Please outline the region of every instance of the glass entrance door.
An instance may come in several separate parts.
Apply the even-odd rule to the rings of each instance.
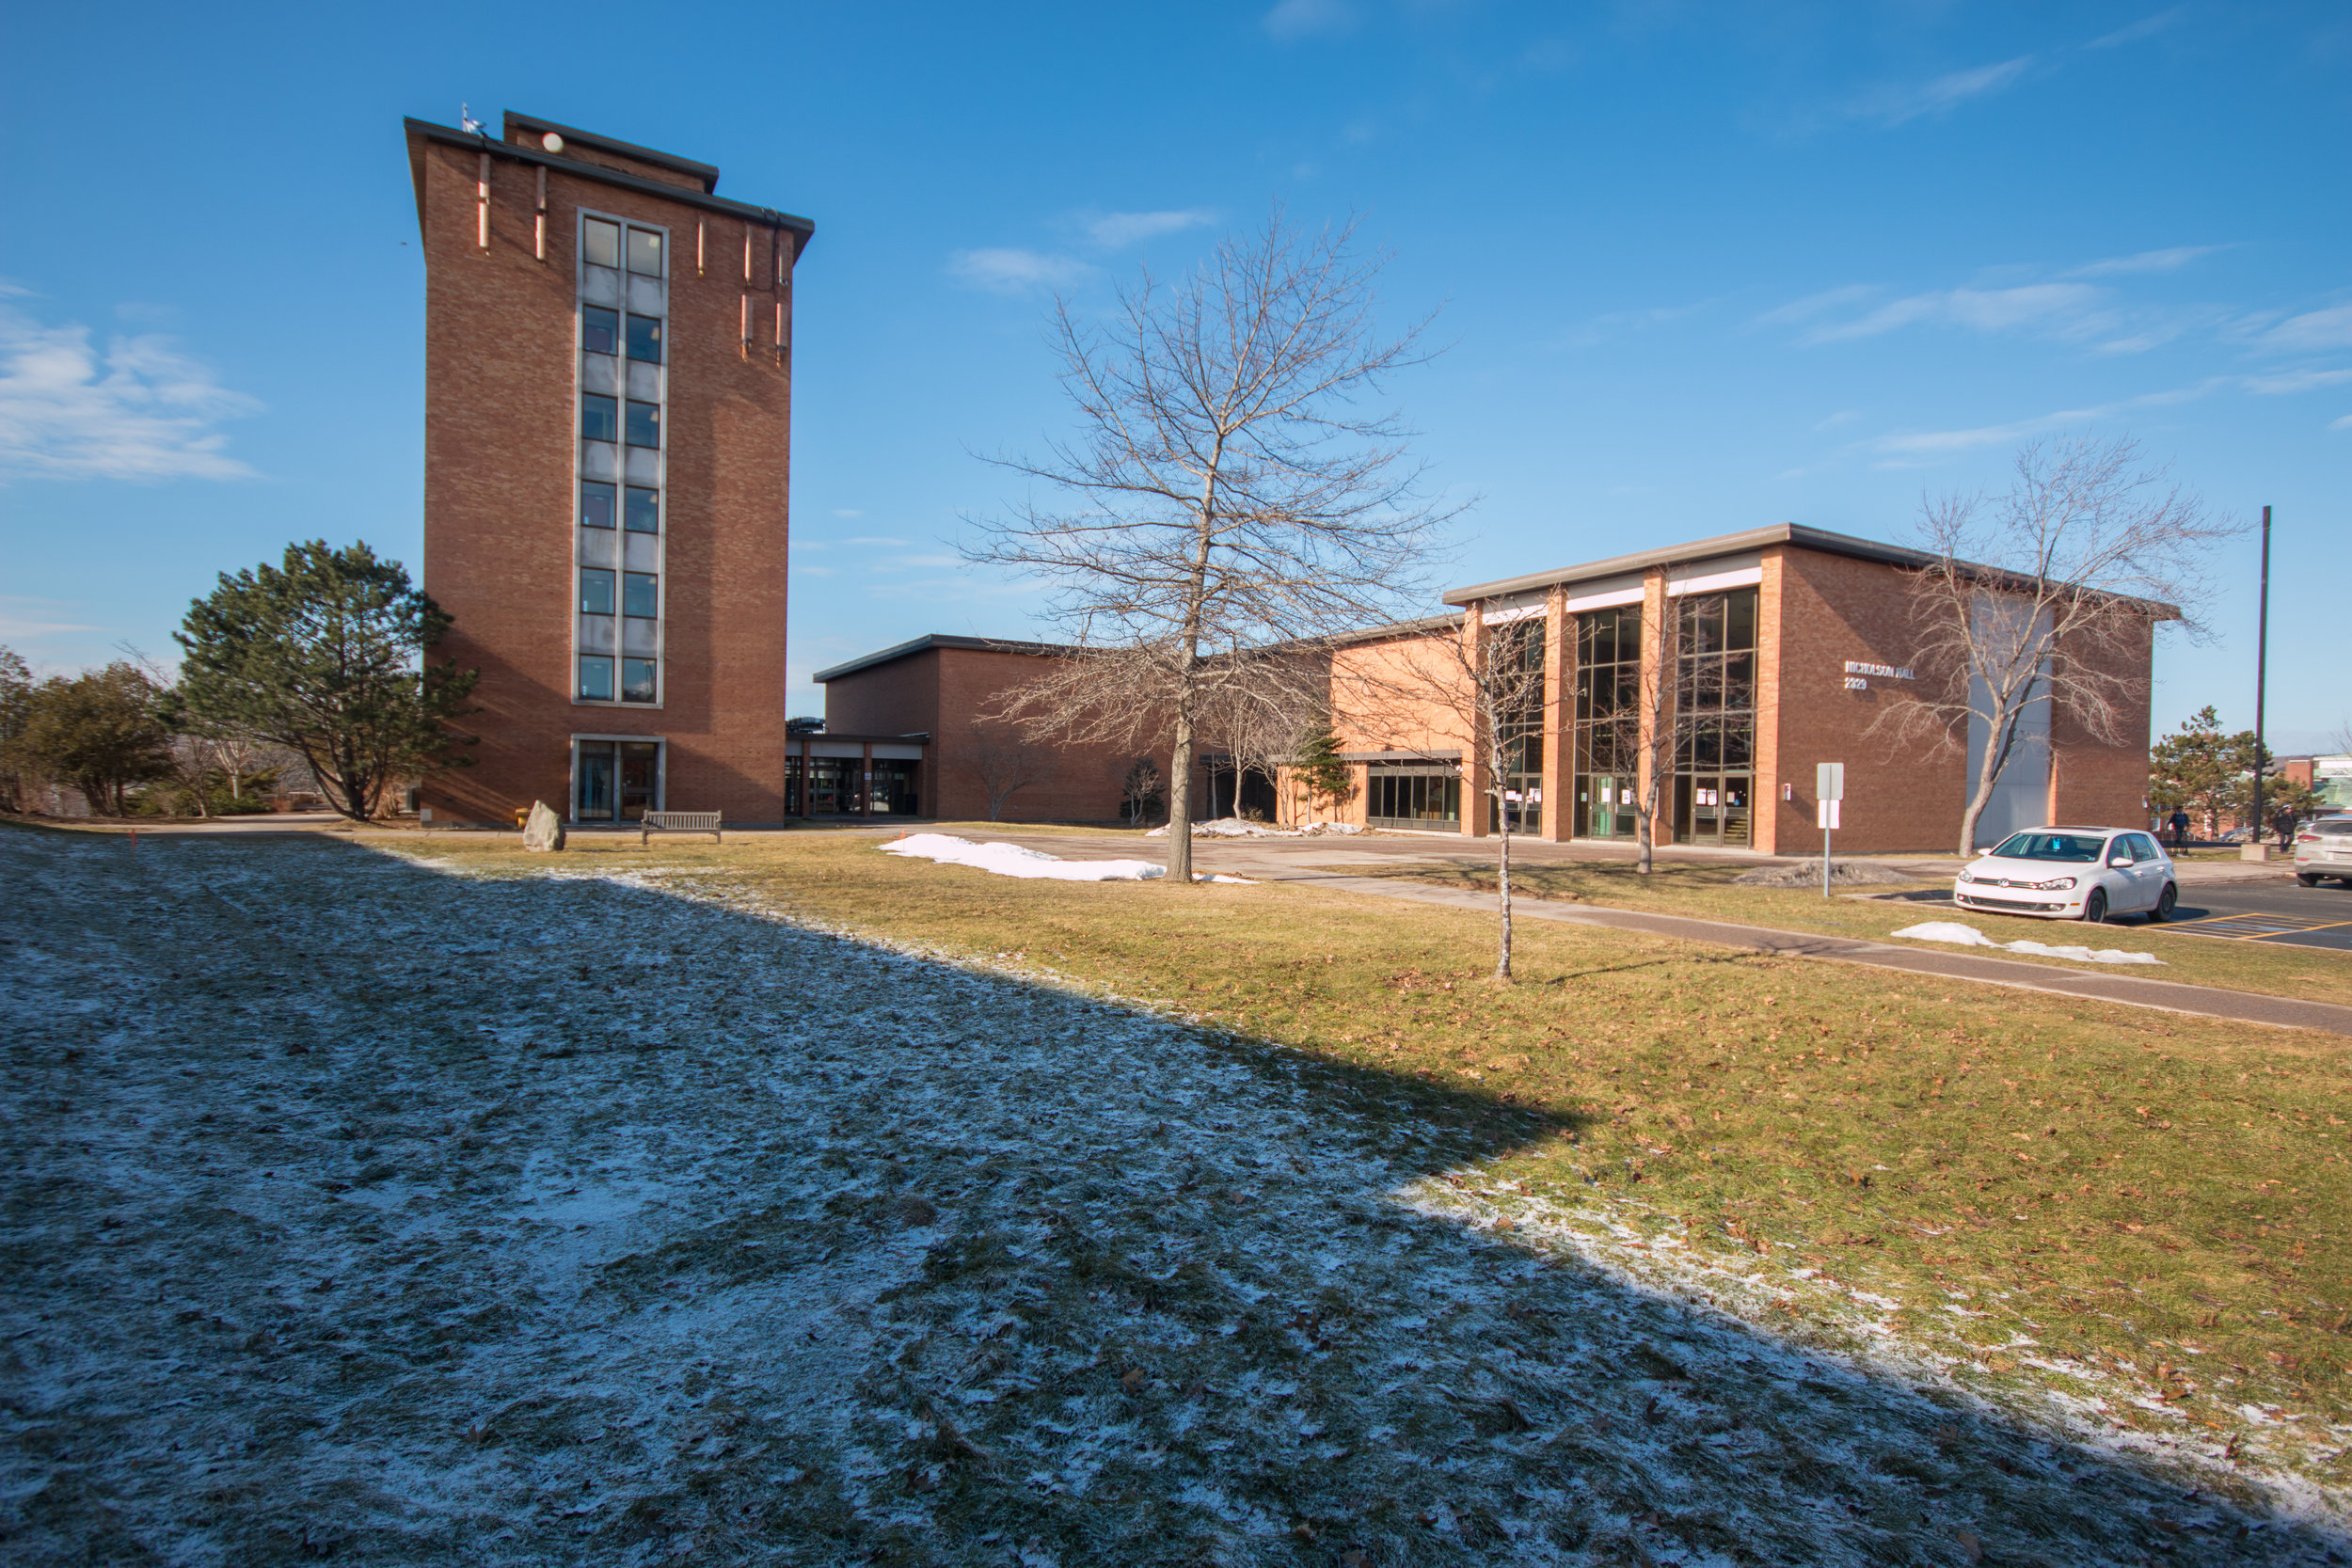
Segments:
[[[1748,774],[1710,773],[1678,774],[1675,782],[1675,840],[1680,843],[1744,847],[1750,844],[1752,832],[1752,779]]]
[[[582,740],[576,742],[574,820],[582,823],[641,820],[647,810],[660,810],[660,741]]]
[[[1632,839],[1636,834],[1635,787],[1632,776],[1613,774],[1581,774],[1576,781],[1576,820],[1572,829],[1575,837]]]

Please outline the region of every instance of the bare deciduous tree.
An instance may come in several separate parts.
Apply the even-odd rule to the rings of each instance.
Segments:
[[[1499,916],[1496,980],[1513,978],[1512,843],[1527,802],[1513,792],[1511,779],[1533,769],[1517,766],[1523,746],[1542,737],[1547,674],[1541,613],[1489,620],[1475,605],[1467,614],[1424,629],[1435,657],[1396,661],[1376,673],[1359,669],[1339,679],[1334,696],[1357,723],[1388,728],[1409,714],[1418,724],[1431,709],[1446,714],[1465,741],[1462,810],[1486,810],[1496,828]],[[1485,789],[1472,794],[1470,769],[1474,762],[1486,780]]]
[[[1998,498],[1956,496],[1924,501],[1919,534],[1932,562],[1912,573],[1910,612],[1915,684],[1884,708],[1869,729],[1897,748],[1965,746],[1972,722],[1982,727],[1984,743],[1961,827],[1958,852],[1965,857],[2000,776],[2039,722],[2062,717],[2104,743],[2118,743],[2146,699],[2147,678],[2141,649],[2155,625],[2174,620],[2198,629],[2192,611],[2204,595],[2203,556],[2242,525],[2210,516],[2200,501],[2144,461],[2136,441],[2084,438],[2032,443],[2019,451],[2010,490]]]
[[[1292,228],[1278,211],[1257,235],[1222,244],[1200,269],[1169,287],[1145,279],[1099,325],[1058,300],[1050,329],[1081,430],[1041,459],[1000,460],[1005,467],[1067,499],[1059,507],[1032,503],[986,525],[967,559],[1041,578],[1051,586],[1048,613],[1078,651],[1013,696],[1007,709],[1035,735],[1122,745],[1165,739],[1170,747],[1168,882],[1191,885],[1192,771],[1204,719],[1245,699],[1306,712],[1320,692],[1284,693],[1285,674],[1312,661],[1269,662],[1257,648],[1305,648],[1347,629],[1389,619],[1422,590],[1432,531],[1457,511],[1421,499],[1422,467],[1405,460],[1406,432],[1395,413],[1366,408],[1395,372],[1422,359],[1419,327],[1390,339],[1375,329],[1373,286],[1384,259],[1359,251],[1354,226],[1310,232]]]
[[[1003,808],[1014,794],[1025,787],[1044,782],[1055,772],[1055,757],[1014,727],[1000,721],[975,718],[970,723],[964,768],[980,785],[988,800],[988,821],[999,820]]]

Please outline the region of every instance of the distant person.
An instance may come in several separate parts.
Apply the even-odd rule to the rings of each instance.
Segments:
[[[2291,810],[2281,809],[2274,818],[2274,826],[2280,847],[2284,847],[2292,844],[2298,815]]]
[[[2178,851],[2184,849],[2191,819],[2184,808],[2176,807],[2169,819],[2174,840],[2174,849]]]

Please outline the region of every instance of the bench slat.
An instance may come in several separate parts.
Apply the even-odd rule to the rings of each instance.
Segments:
[[[717,842],[723,842],[721,812],[646,811],[641,820],[641,845],[647,842],[654,832],[710,832]]]

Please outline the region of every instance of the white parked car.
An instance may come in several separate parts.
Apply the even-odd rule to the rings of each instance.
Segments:
[[[2299,883],[2306,887],[2316,886],[2323,877],[2338,877],[2346,887],[2352,887],[2352,815],[2320,818],[2301,826],[2295,837],[2295,873]]]
[[[2112,914],[2145,912],[2153,922],[2169,918],[2177,901],[2177,882],[2172,861],[2151,833],[2097,827],[2045,827],[2017,833],[1979,856],[1957,876],[1954,901],[1963,909],[2008,914],[2103,921]]]

